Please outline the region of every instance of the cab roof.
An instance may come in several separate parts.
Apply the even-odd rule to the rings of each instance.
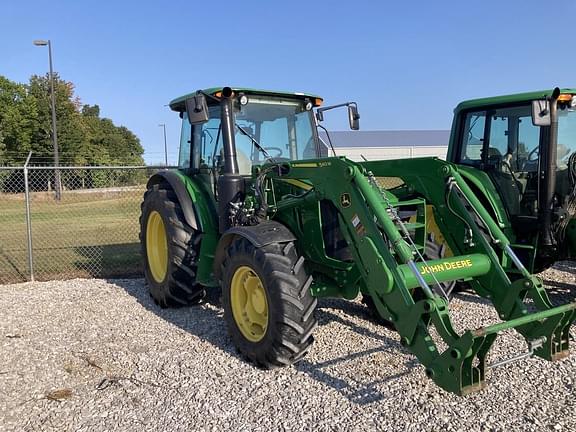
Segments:
[[[312,99],[312,103],[316,99],[322,101],[321,97],[313,94],[297,92],[274,91],[239,87],[232,87],[232,90],[236,93],[243,93],[249,95],[276,96],[281,97],[303,99]],[[185,100],[190,97],[196,94],[198,92],[192,92],[172,100],[169,105],[172,110],[181,112],[185,110]],[[215,87],[211,88],[203,89],[202,92],[212,95],[216,95],[217,93],[222,91],[224,87]],[[210,106],[210,102],[208,99],[208,103]]]
[[[553,89],[538,91],[513,94],[493,97],[474,99],[464,101],[458,104],[454,111],[456,113],[482,107],[499,105],[504,104],[518,103],[527,102],[538,99],[542,99],[552,95]],[[570,94],[576,94],[576,89],[564,88],[560,90],[561,94],[569,93]]]

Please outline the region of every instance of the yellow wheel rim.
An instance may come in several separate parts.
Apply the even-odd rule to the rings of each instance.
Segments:
[[[157,211],[152,211],[148,217],[146,233],[146,248],[148,264],[153,278],[157,283],[162,283],[166,277],[168,264],[168,247],[165,226],[162,218]]]
[[[241,266],[235,272],[232,278],[230,296],[233,316],[238,328],[246,339],[252,342],[258,342],[264,338],[268,325],[268,303],[265,289],[258,275],[249,266]]]

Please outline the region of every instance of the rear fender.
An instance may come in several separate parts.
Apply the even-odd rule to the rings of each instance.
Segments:
[[[181,175],[173,171],[160,171],[152,176],[148,181],[147,188],[151,188],[152,186],[163,182],[167,182],[175,193],[181,206],[186,223],[194,229],[198,231],[202,231],[202,227],[199,221],[199,217],[191,197],[187,190],[185,182]]]
[[[178,171],[160,171],[151,177],[148,182],[147,187],[164,182],[168,183],[176,195],[183,211],[185,222],[191,227],[202,234],[202,238],[196,276],[196,282],[205,286],[216,286],[217,282],[212,271],[214,254],[219,236],[217,226],[218,220],[213,198],[197,180]]]

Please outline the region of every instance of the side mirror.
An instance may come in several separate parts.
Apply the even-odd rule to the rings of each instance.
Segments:
[[[551,102],[556,103],[560,95],[561,91],[558,87],[555,87],[552,92],[549,98],[545,100],[536,100],[532,101],[532,119],[533,125],[538,126],[550,126],[552,122],[551,115]]]
[[[550,108],[550,104],[548,100],[532,100],[532,122],[534,126],[551,126]]]
[[[356,104],[349,104],[348,107],[348,113],[349,123],[350,129],[355,130],[359,130],[359,121],[360,117]]]
[[[317,121],[324,121],[324,116],[322,112],[346,106],[348,110],[349,123],[351,130],[359,130],[359,123],[360,115],[359,115],[356,102],[347,102],[339,104],[320,108],[317,109],[316,113],[316,117]]]
[[[188,117],[188,119],[191,125],[201,124],[206,122],[209,120],[209,116],[207,102],[205,96],[202,94],[197,94],[190,97],[185,100],[185,104]]]

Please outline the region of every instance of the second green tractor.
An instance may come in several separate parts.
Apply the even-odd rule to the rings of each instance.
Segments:
[[[530,271],[540,272],[560,260],[572,260],[576,258],[576,89],[556,89],[472,100],[460,103],[455,110],[447,160],[457,165],[463,177],[510,241],[515,252]]]

